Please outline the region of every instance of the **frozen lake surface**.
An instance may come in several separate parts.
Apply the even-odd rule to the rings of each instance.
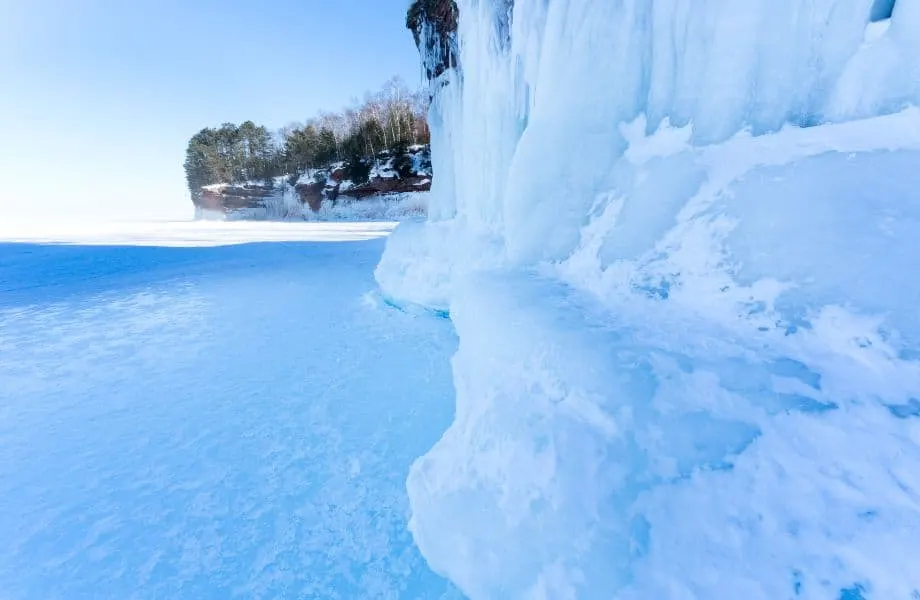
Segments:
[[[392,224],[148,224],[0,231],[0,412],[0,589],[4,598],[437,598],[452,593],[448,584],[429,570],[407,531],[408,507],[405,481],[411,462],[435,443],[453,418],[453,391],[449,360],[457,345],[449,320],[398,311],[379,301],[372,274]]]

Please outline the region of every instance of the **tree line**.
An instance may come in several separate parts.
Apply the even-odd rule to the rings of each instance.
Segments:
[[[371,167],[382,151],[387,151],[398,156],[405,154],[408,144],[428,144],[430,135],[426,119],[427,96],[419,92],[411,92],[399,78],[393,78],[375,93],[366,94],[364,100],[338,112],[324,112],[304,123],[292,123],[275,132],[249,121],[240,124],[226,123],[217,128],[204,128],[189,140],[184,167],[190,191],[195,200],[203,185],[260,180],[270,184],[276,176],[287,175],[292,183],[309,172],[326,168],[339,161],[343,162],[347,177],[358,183],[366,181]]]

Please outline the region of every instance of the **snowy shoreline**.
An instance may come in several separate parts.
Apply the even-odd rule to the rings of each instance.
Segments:
[[[249,221],[217,221],[195,220],[165,222],[139,221],[51,224],[33,221],[12,226],[0,225],[0,242],[75,244],[79,245],[214,246],[262,242],[325,241],[360,241],[388,236],[399,223],[391,221],[357,222]]]

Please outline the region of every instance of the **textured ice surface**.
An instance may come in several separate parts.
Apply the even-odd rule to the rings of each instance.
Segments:
[[[473,598],[842,598],[915,599],[920,591],[920,329],[917,266],[920,262],[920,62],[920,1],[900,0],[886,7],[872,0],[621,0],[517,0],[510,15],[497,0],[460,0],[460,68],[439,91],[431,114],[439,179],[432,192],[433,223],[396,230],[378,267],[377,278],[389,296],[450,309],[461,342],[453,364],[458,407],[453,425],[410,472],[411,528],[427,561]]]
[[[839,591],[858,583],[878,598],[909,598],[920,585],[914,565],[917,557],[920,425],[912,399],[920,389],[918,364],[897,359],[880,339],[862,340],[860,326],[842,311],[829,311],[813,323],[813,333],[786,336],[778,332],[738,332],[648,301],[615,318],[562,284],[524,273],[495,273],[473,279],[458,293],[452,314],[462,343],[454,362],[458,404],[455,422],[432,451],[416,463],[409,478],[413,532],[425,557],[472,596],[594,597],[661,598],[774,598],[781,597],[836,598]],[[838,342],[830,354],[827,338]]]
[[[18,244],[0,244],[0,596],[12,599],[91,598],[440,598],[449,584],[428,569],[407,531],[406,475],[411,461],[435,442],[452,415],[449,355],[457,346],[448,321],[394,311],[368,295],[384,240],[347,242],[381,235],[376,225],[139,225],[56,233],[54,239],[103,243],[129,238],[148,244],[198,244],[282,237],[292,241],[199,248]]]

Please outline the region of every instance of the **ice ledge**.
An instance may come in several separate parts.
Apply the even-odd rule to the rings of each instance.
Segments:
[[[920,476],[909,466],[920,461],[920,420],[869,397],[852,397],[838,385],[841,371],[873,372],[876,368],[843,355],[819,367],[762,347],[758,340],[743,341],[707,322],[664,317],[656,323],[680,324],[675,330],[621,320],[564,285],[524,271],[477,273],[455,283],[451,314],[461,341],[454,363],[457,404],[455,421],[435,447],[412,466],[408,486],[413,515],[410,526],[427,561],[472,598],[511,597],[554,598],[739,598],[810,597],[832,597],[855,585],[870,586],[880,597],[905,598],[920,587],[920,575],[912,566],[920,520]],[[903,362],[897,367],[911,371],[916,384],[916,364]],[[903,573],[899,582],[879,575]]]

